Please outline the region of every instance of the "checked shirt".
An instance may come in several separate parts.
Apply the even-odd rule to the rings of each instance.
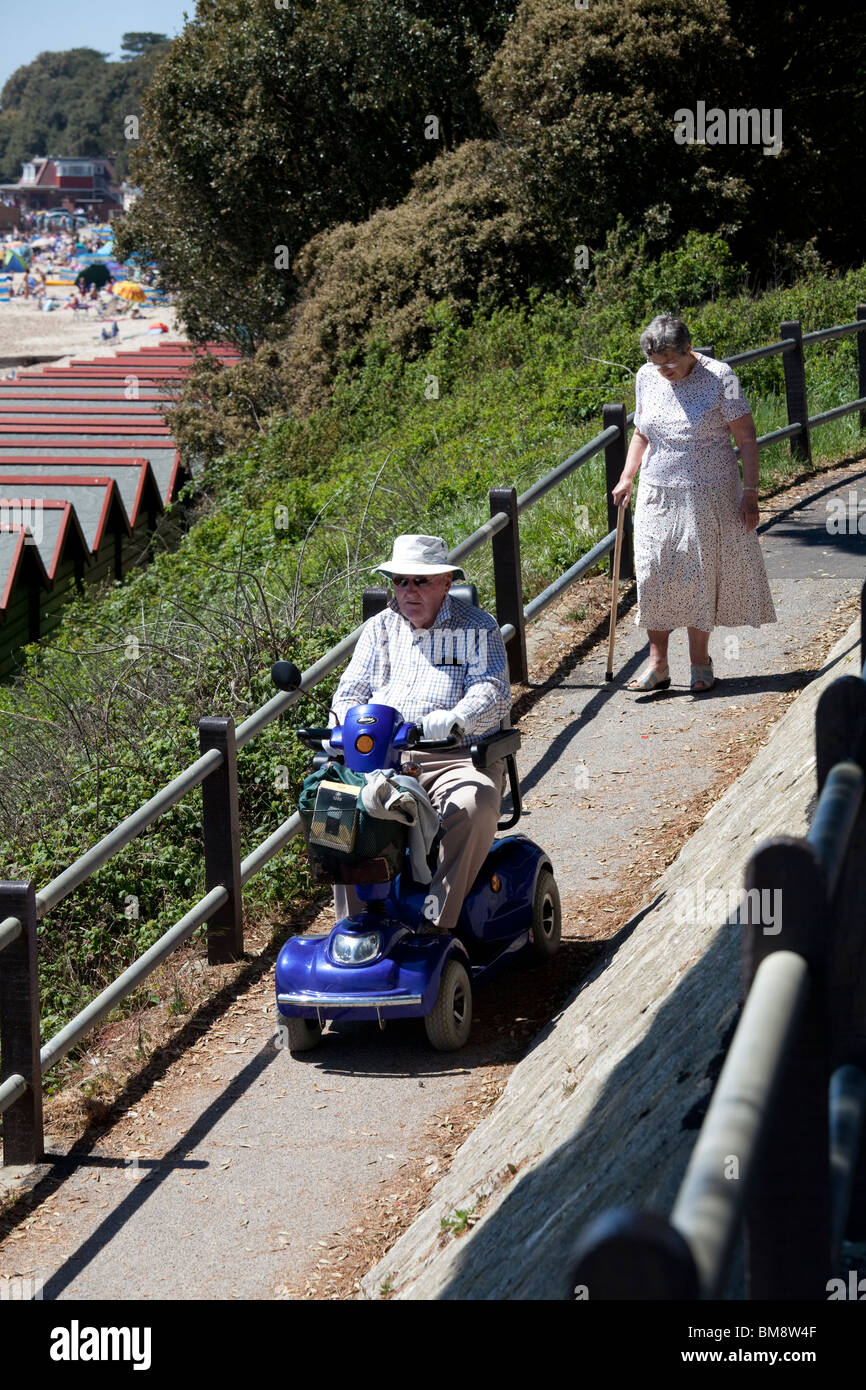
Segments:
[[[350,662],[340,681],[331,706],[340,724],[349,708],[362,703],[385,703],[399,710],[405,721],[420,723],[424,715],[436,710],[454,711],[464,722],[465,732],[459,746],[469,746],[477,737],[496,730],[511,708],[511,690],[504,644],[494,617],[447,594],[430,629],[413,629],[392,598],[386,608],[366,622]]]

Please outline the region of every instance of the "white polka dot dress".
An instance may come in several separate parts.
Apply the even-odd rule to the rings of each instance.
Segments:
[[[641,466],[634,518],[634,552],[638,594],[637,624],[650,630],[667,631],[690,626],[709,632],[716,626],[754,626],[777,621],[756,531],[747,533],[738,511],[743,494],[728,423],[749,413],[749,405],[730,366],[696,353],[697,363],[683,380],[669,381],[649,362],[637,372],[635,426],[649,441]]]

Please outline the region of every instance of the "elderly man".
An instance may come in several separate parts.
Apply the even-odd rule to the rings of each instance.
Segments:
[[[369,702],[389,704],[399,710],[404,719],[421,725],[425,739],[441,740],[453,733],[459,738],[454,750],[412,753],[421,770],[419,780],[442,817],[443,829],[438,864],[430,886],[422,931],[444,935],[453,930],[466,895],[489,850],[498,822],[505,768],[501,760],[484,770],[475,769],[468,750],[474,739],[497,730],[512,705],[505,647],[496,621],[490,614],[448,595],[455,574],[465,577],[461,568],[450,563],[441,537],[402,535],[395,540],[391,559],[376,568],[391,577],[395,591],[386,608],[367,622],[331,705],[339,724],[350,707]],[[337,916],[360,910],[360,904],[351,888],[338,887],[335,892]]]

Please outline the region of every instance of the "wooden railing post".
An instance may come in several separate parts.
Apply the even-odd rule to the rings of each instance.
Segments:
[[[800,321],[784,321],[780,328],[780,338],[794,338],[796,346],[782,355],[784,373],[788,424],[801,423],[803,428],[802,433],[790,440],[792,459],[812,465],[809,429],[804,355],[802,343],[802,329]]]
[[[714,359],[715,357],[714,345],[707,345],[709,346],[693,347],[693,351]]]
[[[866,883],[866,804],[861,803],[848,843],[844,863],[834,897],[834,928],[827,966],[830,1071],[851,1064],[866,1071]],[[850,759],[866,769],[866,683],[858,676],[843,676],[822,691],[816,711],[817,777],[819,795],[832,768],[838,763]],[[861,1146],[853,1187],[847,1238],[857,1241],[866,1240],[866,1147]]]
[[[858,399],[866,398],[866,331],[857,333],[858,363]],[[856,310],[856,319],[864,323],[864,329],[866,329],[866,304],[858,304]],[[866,430],[866,410],[860,410],[859,415],[859,427],[861,432]]]
[[[40,1162],[44,1156],[40,1046],[40,1014],[35,890],[33,882],[0,882],[0,921],[10,916],[18,919],[23,927],[20,935],[0,953],[0,1082],[16,1074],[23,1078],[27,1089],[2,1115],[4,1164],[23,1164]]]
[[[780,836],[758,847],[747,863],[744,882],[748,895],[741,912],[746,994],[762,960],[772,951],[790,950],[805,958],[810,968],[810,987],[799,1026],[793,1029],[765,1120],[746,1205],[746,1274],[749,1299],[826,1299],[826,1285],[831,1272],[828,1089],[829,1075],[823,963],[830,916],[825,870],[816,850],[806,841]]]
[[[590,1224],[576,1245],[569,1281],[569,1296],[577,1301],[620,1300],[694,1300],[700,1297],[698,1272],[687,1242],[664,1216],[616,1207],[603,1213]]]
[[[513,624],[517,632],[506,645],[511,682],[526,682],[528,674],[520,549],[519,521],[516,488],[493,488],[489,492],[490,515],[505,511],[510,517],[510,524],[495,535],[492,540],[496,610],[497,619],[500,625]]]
[[[229,900],[210,917],[208,924],[208,962],[214,965],[242,959],[244,949],[240,865],[240,838],[237,763],[234,720],[230,718],[204,718],[199,721],[199,741],[202,754],[217,747],[223,755],[223,763],[202,782],[204,850],[205,854],[206,892],[223,885],[229,893]]]
[[[625,405],[617,403],[603,404],[603,431],[612,426],[620,430],[619,436],[605,447],[605,473],[608,531],[616,530],[618,509],[612,500],[611,494],[622,473],[626,461],[628,438]],[[626,510],[623,527],[620,569],[620,578],[625,579],[634,579],[632,510],[630,505]],[[611,573],[613,568],[613,553],[611,553]]]

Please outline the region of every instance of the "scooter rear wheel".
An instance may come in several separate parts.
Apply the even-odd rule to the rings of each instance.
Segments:
[[[531,940],[535,955],[538,960],[547,960],[557,953],[561,940],[561,907],[558,889],[552,872],[545,867],[538,875],[533,903],[533,916],[531,932]]]
[[[460,961],[452,958],[446,964],[442,974],[439,992],[434,1008],[424,1019],[425,1029],[429,1041],[436,1050],[443,1051],[457,1050],[466,1044],[471,1029],[472,1011],[471,983],[467,971]]]

